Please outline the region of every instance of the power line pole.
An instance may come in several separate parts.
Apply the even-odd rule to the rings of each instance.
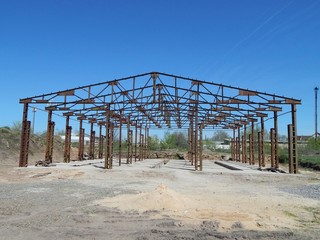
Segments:
[[[314,88],[315,94],[315,141],[317,141],[318,137],[318,128],[317,130],[318,126],[318,105],[317,107],[318,103],[318,92],[319,88],[317,87]]]

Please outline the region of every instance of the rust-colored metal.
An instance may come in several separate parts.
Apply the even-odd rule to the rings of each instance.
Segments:
[[[95,157],[95,130],[94,132],[93,127],[94,123],[92,122],[91,121],[90,128],[90,138],[89,153],[89,159],[94,159]]]
[[[46,145],[45,160],[48,162],[52,163],[53,159],[53,151],[54,133],[54,128],[55,124],[52,120],[52,112],[50,109],[48,112],[47,135],[46,138]]]
[[[293,167],[293,173],[297,174],[298,172],[298,161],[297,144],[297,128],[296,111],[296,104],[291,104],[292,123],[292,149]]]
[[[99,148],[98,154],[98,158],[101,159],[103,158],[103,141],[104,143],[102,132],[102,128],[103,126],[100,122],[99,127],[99,144],[98,148]]]
[[[271,128],[270,133],[270,137],[271,153],[271,167],[274,168],[275,166],[275,129],[273,128]]]
[[[251,130],[250,145],[250,164],[254,165],[255,163],[255,159],[254,144],[254,122],[252,122],[251,126]]]
[[[134,146],[135,150],[134,148],[135,163],[137,161],[138,157],[138,145],[139,147],[138,142],[138,123],[139,122],[135,121],[135,140],[134,144],[135,142]]]
[[[105,168],[107,169],[111,169],[112,167],[112,144],[113,146],[112,137],[113,128],[112,130],[111,116],[110,105],[109,103],[106,112],[106,137],[105,156]]]
[[[235,161],[236,157],[236,151],[235,136],[235,128],[233,128],[233,137],[231,141],[231,148],[232,160]]]
[[[247,163],[247,143],[246,145],[247,141],[247,128],[246,124],[244,124],[243,141],[242,145],[243,157],[242,161],[243,163]]]
[[[121,166],[122,148],[122,121],[123,117],[122,115],[122,111],[120,111],[120,115],[119,126],[119,147],[118,145],[119,151],[119,166]]]
[[[276,168],[279,168],[279,164],[278,149],[278,116],[277,111],[274,111],[274,165],[275,163],[274,167]]]
[[[262,166],[262,153],[261,155],[263,146],[262,144],[261,137],[261,131],[259,131],[258,134],[258,164],[260,169]]]
[[[197,170],[202,171],[203,169],[203,132],[204,124],[200,124],[199,129],[199,165]]]
[[[241,157],[240,159],[241,153],[241,142],[240,144],[241,140],[241,136],[240,127],[238,129],[237,146],[238,144],[237,148],[238,152],[237,153],[237,161],[240,161]]]
[[[133,131],[128,128],[127,139],[127,162],[132,162],[132,158],[143,160],[150,156],[148,151],[149,145],[149,129],[157,128],[188,129],[188,157],[195,169],[199,169],[201,158],[201,130],[209,128],[218,129],[232,129],[235,133],[231,142],[231,155],[234,160],[253,164],[256,156],[261,166],[265,165],[263,145],[264,139],[263,120],[261,120],[260,139],[256,140],[253,130],[249,139],[246,135],[246,124],[256,122],[261,118],[269,119],[273,112],[274,126],[273,156],[274,164],[278,168],[278,122],[279,113],[291,107],[292,119],[292,140],[293,172],[298,172],[297,144],[296,105],[301,104],[300,100],[273,94],[230,86],[163,73],[151,72],[109,81],[41,95],[19,100],[28,110],[28,105],[53,112],[57,115],[69,116],[73,120],[80,120],[78,160],[82,160],[84,156],[84,130],[82,123],[86,124],[95,119],[100,126],[106,126],[109,132],[105,144],[99,131],[99,158],[103,158],[103,151],[108,152],[108,162],[113,155],[113,140],[114,128],[122,128],[122,119],[129,119],[127,124],[134,127]],[[28,121],[25,109],[23,115],[19,166],[27,166],[28,144]],[[49,161],[52,157],[53,138],[48,138],[53,134],[54,124],[48,122],[46,156]],[[89,158],[94,158],[93,132],[91,127],[90,135]],[[260,145],[257,157],[254,153],[256,144]],[[65,147],[64,161],[68,161],[68,151]],[[119,144],[119,164],[121,164],[121,148]],[[246,145],[251,142],[251,154],[247,154],[250,150]],[[110,111],[109,123],[107,119],[106,111]],[[138,133],[139,126],[146,128]],[[244,129],[243,136],[240,135],[240,129]],[[67,147],[67,137],[64,145]],[[68,133],[66,125],[66,138]]]
[[[289,173],[294,173],[294,167],[293,150],[293,143],[294,145],[293,138],[293,129],[292,124],[288,124],[288,153],[289,169]]]
[[[79,139],[78,143],[79,141],[78,152],[78,160],[84,160],[84,137],[85,131],[83,127],[83,119],[80,119],[79,122]]]
[[[69,126],[69,116],[66,116],[66,122],[65,135],[64,152],[64,162],[66,162],[66,163],[70,162],[70,158],[71,142],[71,136],[72,128],[73,127]]]
[[[28,103],[24,103],[23,109],[22,126],[21,133],[20,150],[19,167],[27,167],[28,165],[28,149],[29,145],[30,127],[30,121],[28,121]]]
[[[127,122],[127,164],[132,164],[133,158],[133,142],[132,144],[133,138],[133,132],[130,128],[130,117],[128,117]]]
[[[261,134],[261,146],[260,150],[261,162],[261,166],[264,167],[265,167],[265,157],[264,142],[264,130],[265,132],[264,123],[264,117],[260,117]]]

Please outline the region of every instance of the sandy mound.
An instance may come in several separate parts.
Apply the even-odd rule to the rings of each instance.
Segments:
[[[197,224],[204,220],[218,220],[223,228],[230,228],[236,221],[249,222],[253,221],[249,215],[237,212],[226,212],[222,210],[218,212],[212,208],[208,202],[203,201],[196,196],[192,196],[179,193],[169,188],[165,184],[160,184],[156,189],[150,192],[145,192],[134,195],[130,194],[121,195],[113,197],[95,201],[94,204],[107,207],[119,209],[123,211],[137,211],[141,213],[146,212],[153,212],[155,213],[153,217],[157,218],[163,215],[167,215],[178,220]],[[251,229],[255,228],[256,224],[249,224],[244,224]]]

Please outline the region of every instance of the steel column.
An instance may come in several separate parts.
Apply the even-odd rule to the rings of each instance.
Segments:
[[[106,150],[105,157],[105,168],[107,169],[111,169],[112,167],[112,132],[111,115],[110,104],[107,104],[106,117],[106,147],[105,152]]]
[[[243,133],[244,135],[244,139],[242,148],[243,154],[243,158],[242,162],[247,163],[247,143],[246,145],[247,141],[247,127],[245,123],[244,126],[244,133]]]
[[[293,150],[293,129],[292,124],[289,124],[288,127],[288,155],[289,173],[294,173],[294,167]]]
[[[121,153],[122,149],[122,111],[120,111],[119,127],[119,166],[121,166],[121,157],[122,151]]]
[[[271,167],[274,168],[275,166],[275,129],[273,128],[271,128],[270,132],[270,136],[271,152]]]
[[[274,149],[275,157],[274,155],[275,163],[275,168],[279,168],[279,164],[278,151],[278,116],[277,111],[274,111],[274,136],[275,134],[274,139]]]
[[[99,157],[97,158],[102,159],[103,157],[103,144],[104,140],[103,142],[102,127],[102,123],[99,123],[99,151],[98,155]]]
[[[250,142],[251,141],[250,160],[250,164],[254,165],[255,163],[255,159],[254,144],[255,140],[254,139],[254,121],[252,121],[251,128],[251,138]]]
[[[90,131],[90,138],[89,153],[89,159],[94,159],[95,157],[94,151],[95,149],[95,131],[93,129],[93,124],[95,123],[91,122]]]
[[[73,127],[69,126],[69,116],[66,116],[66,122],[65,135],[64,152],[64,162],[66,163],[70,162],[70,158],[71,142],[71,134],[72,128]]]
[[[237,157],[237,161],[240,161],[241,157],[240,159],[241,151],[241,143],[240,145],[241,138],[240,127],[238,127],[238,135],[237,139],[238,149]]]
[[[259,131],[258,134],[258,164],[260,169],[262,166],[262,147],[263,147],[261,139],[261,131]]]
[[[19,167],[27,167],[28,163],[28,157],[29,145],[30,127],[30,121],[28,121],[28,103],[24,103],[23,110],[22,127],[21,131],[20,150]]]
[[[52,120],[52,112],[50,109],[48,112],[48,117],[47,132],[46,143],[46,147],[45,160],[51,163],[52,163],[53,148],[54,134],[54,128],[55,124]]]
[[[135,163],[137,160],[137,155],[138,141],[138,121],[135,121],[135,148],[134,153],[135,151],[134,155],[135,153]]]
[[[84,132],[85,134],[83,127],[83,120],[82,117],[79,121],[79,141],[78,156],[78,160],[83,160],[84,158]]]
[[[261,161],[262,159],[261,163],[262,167],[265,167],[265,157],[264,142],[264,130],[265,132],[264,123],[264,119],[265,118],[261,117]]]
[[[298,172],[298,160],[297,143],[297,129],[296,112],[296,104],[292,104],[291,106],[292,120],[292,147],[293,165],[293,171],[296,175]]]

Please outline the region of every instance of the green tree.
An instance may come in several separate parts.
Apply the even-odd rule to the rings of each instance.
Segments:
[[[219,130],[215,131],[212,137],[212,140],[215,141],[222,141],[227,138],[230,138],[229,134],[224,130]]]
[[[164,136],[164,140],[161,143],[161,148],[164,149],[187,149],[188,145],[188,141],[186,133],[179,132],[175,132],[170,134],[169,132],[166,132]]]

